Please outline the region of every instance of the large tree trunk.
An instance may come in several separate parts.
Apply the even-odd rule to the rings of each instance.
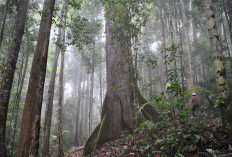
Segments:
[[[189,79],[190,79],[189,82],[189,87],[192,88],[195,86],[194,68],[193,58],[193,54],[192,53],[190,40],[189,35],[188,26],[187,17],[185,9],[184,1],[182,0],[180,0],[181,10],[182,11],[183,23],[184,31],[186,43],[186,47],[188,56],[189,68],[189,76],[190,74]]]
[[[20,131],[20,135],[18,153],[18,157],[26,157],[31,155],[34,156],[38,156],[39,141],[40,121],[41,115],[41,111],[43,96],[44,84],[45,80],[47,60],[49,43],[53,12],[55,0],[45,0],[44,5],[40,26],[37,42],[37,44],[33,60],[32,66],[26,98],[24,107],[23,114]]]
[[[223,126],[226,132],[229,136],[232,136],[232,107],[230,91],[229,92],[229,87],[226,75],[223,52],[221,45],[220,36],[217,28],[216,23],[215,15],[211,0],[205,0],[205,16],[207,20],[208,31],[209,33],[211,46],[213,54],[214,60],[214,66],[216,74],[216,79],[218,87],[218,95],[221,100],[220,109],[221,110]]]
[[[10,44],[9,48],[5,62],[5,67],[3,71],[1,80],[0,81],[0,132],[0,156],[6,156],[5,138],[5,134],[6,124],[7,114],[11,90],[14,77],[14,73],[16,68],[16,63],[17,63],[20,46],[24,32],[24,29],[26,20],[28,4],[28,0],[22,0],[19,5],[18,9],[18,13],[16,19],[14,28],[13,33],[13,38]]]
[[[0,49],[2,44],[4,33],[5,23],[8,10],[9,6],[9,0],[7,0],[6,3],[4,14],[3,16],[1,29],[0,36]]]
[[[89,137],[85,146],[84,151],[84,156],[91,153],[102,144],[109,140],[119,137],[123,130],[132,130],[135,124],[135,116],[133,103],[142,104],[146,102],[146,101],[141,95],[137,85],[134,73],[134,68],[132,58],[130,34],[128,28],[123,27],[129,20],[127,9],[122,1],[117,1],[118,5],[113,4],[115,1],[109,1],[109,4],[106,4],[106,13],[107,17],[106,22],[106,58],[107,80],[107,90],[104,102],[101,116],[101,120],[100,124],[96,127]],[[120,19],[116,18],[117,13],[124,16]],[[153,113],[156,117],[159,114],[155,112]]]

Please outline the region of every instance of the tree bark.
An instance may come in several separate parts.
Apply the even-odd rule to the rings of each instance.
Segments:
[[[44,157],[48,157],[49,155],[49,148],[50,142],[49,144],[50,139],[51,123],[52,119],[53,107],[53,101],[54,97],[55,83],[57,68],[59,55],[60,53],[60,49],[58,45],[56,45],[54,61],[53,68],[50,81],[49,83],[48,94],[47,92],[48,98],[46,103],[45,118],[44,127],[43,144],[42,156]],[[60,34],[60,30],[59,28],[58,39],[57,43],[60,43],[59,38]]]
[[[100,88],[99,92],[100,100],[100,108],[101,106],[100,110],[100,114],[102,111],[102,107],[103,103],[102,96],[102,87],[103,89],[102,84],[102,63],[100,63],[99,70],[99,83],[100,87],[98,88]]]
[[[64,83],[63,79],[64,63],[64,56],[65,50],[62,50],[61,53],[61,65],[59,84],[59,101],[58,105],[59,103],[58,112],[58,157],[60,157],[64,156],[63,140],[62,133],[62,111],[64,92]]]
[[[211,0],[205,0],[205,8],[204,6],[205,12],[205,16],[207,20],[207,23],[210,40],[213,55],[214,59],[214,67],[216,74],[216,79],[218,87],[218,95],[221,101],[220,106],[221,113],[223,126],[227,135],[232,136],[232,108],[231,97],[229,89],[229,87],[226,75],[226,71],[224,61],[223,51],[221,45],[220,37],[216,24],[215,15]]]
[[[33,60],[32,65],[28,88],[24,107],[23,114],[20,131],[18,154],[19,157],[38,156],[39,140],[40,123],[41,115],[41,111],[43,96],[44,85],[46,72],[47,59],[50,34],[51,27],[52,23],[52,19],[55,0],[45,0],[44,5],[42,17],[38,36],[37,43]]]
[[[192,88],[195,86],[194,68],[193,58],[193,54],[192,53],[190,40],[189,36],[188,27],[187,17],[185,9],[184,1],[182,0],[180,0],[182,15],[183,19],[183,23],[184,31],[186,42],[186,47],[188,56],[189,66],[189,73],[190,75],[189,80],[190,78],[189,83],[189,87]]]
[[[88,119],[89,110],[90,98],[89,100],[90,96],[90,77],[88,72],[87,71],[87,75],[86,79],[87,78],[86,93],[85,103],[84,106],[85,104],[84,119],[84,126],[83,131],[85,135],[85,137],[88,137],[90,135],[89,128],[88,129],[89,125],[88,126],[89,122],[89,117]]]
[[[142,96],[138,88],[134,73],[134,68],[132,59],[130,30],[128,28],[122,27],[130,21],[127,8],[124,3],[125,2],[119,1],[115,2],[111,0],[106,5],[106,16],[107,14],[106,23],[106,58],[107,80],[107,90],[104,102],[101,116],[101,120],[100,124],[96,127],[89,137],[87,141],[85,146],[83,155],[87,155],[93,152],[97,148],[104,143],[108,141],[116,138],[120,136],[121,132],[125,130],[131,131],[135,124],[135,117],[134,108],[133,104],[142,104],[146,102],[146,101]],[[159,114],[154,111],[153,115],[157,116]],[[118,14],[124,16],[117,17]]]
[[[79,129],[77,129],[81,126],[79,125],[80,117],[80,109],[81,103],[80,105],[81,101],[81,94],[82,94],[81,92],[82,88],[81,90],[82,79],[81,68],[80,66],[79,71],[78,76],[79,74],[78,83],[78,94],[76,98],[77,98],[77,105],[76,114],[75,129],[74,145],[77,146],[79,145],[79,139],[78,141],[79,137]]]
[[[61,32],[62,28],[60,26],[58,30],[57,44],[55,50],[54,64],[53,67],[51,78],[49,83],[48,96],[45,114],[44,132],[43,139],[43,145],[42,156],[44,157],[48,157],[49,155],[49,148],[50,142],[49,144],[50,136],[51,126],[53,107],[53,103],[55,86],[56,74],[57,70],[58,62],[60,51],[60,46],[63,39],[62,38],[63,36]],[[64,18],[66,18],[67,17],[63,15],[66,9],[64,4],[63,4],[61,13],[60,24],[61,25],[63,24]]]
[[[8,10],[9,6],[9,0],[6,1],[6,6],[3,17],[1,29],[0,38],[0,47],[1,49],[4,34],[5,23]]]
[[[26,35],[27,33],[27,49],[25,63],[23,71],[23,73],[20,80],[21,80],[19,84],[19,89],[16,96],[16,100],[15,103],[16,109],[14,117],[14,123],[13,132],[12,141],[11,145],[10,156],[13,156],[14,146],[15,142],[15,138],[17,129],[18,113],[19,109],[19,105],[21,98],[22,89],[24,84],[24,81],[27,69],[28,63],[29,54],[30,48],[30,41],[29,36],[27,31]]]
[[[152,86],[152,70],[151,65],[147,64],[146,68],[148,76],[149,92],[148,91],[149,100],[152,100],[153,91]],[[144,27],[143,38],[143,53],[145,54],[149,54],[149,48],[147,36],[147,31],[146,27]],[[164,77],[166,78],[166,74],[167,70],[166,72],[164,67],[164,75],[165,75]],[[163,66],[166,67],[168,67],[164,65],[166,65],[164,62]]]
[[[80,125],[80,136],[82,137],[81,140],[81,145],[83,142],[83,140],[85,136],[84,133],[84,121],[85,123],[84,119],[84,115],[85,103],[84,99],[85,101],[85,94],[86,96],[85,92],[86,88],[85,90],[85,83],[83,83],[83,87],[81,92],[81,96],[82,98],[80,103],[81,105],[81,111],[80,118],[81,116],[80,120],[81,118]],[[83,80],[85,80],[84,78]]]
[[[27,13],[28,4],[28,0],[22,0],[19,5],[18,9],[18,13],[16,19],[14,28],[13,32],[13,38],[10,44],[8,52],[5,61],[5,68],[4,68],[0,82],[0,156],[7,156],[6,152],[5,139],[5,134],[6,124],[7,114],[10,96],[10,94],[13,82],[15,69],[16,69],[16,65],[20,48],[20,46],[24,32],[25,25]]]
[[[93,97],[94,83],[94,65],[91,70],[91,76],[90,80],[91,78],[90,83],[91,83],[90,92],[90,97],[89,112],[89,133],[93,132],[92,131],[92,121],[93,109],[92,111],[93,105]]]
[[[230,33],[231,42],[232,44],[232,1],[231,0],[227,0],[227,11],[229,18],[228,24],[229,26],[230,31],[229,29]]]
[[[58,157],[63,157],[64,155],[63,139],[62,134],[62,110],[64,99],[64,66],[65,48],[65,35],[66,19],[68,11],[68,6],[69,0],[64,0],[63,5],[64,5],[64,9],[62,13],[62,19],[63,17],[62,24],[62,33],[61,33],[63,37],[62,36],[62,41],[61,58],[61,66],[59,84],[59,101],[58,118]]]
[[[165,53],[166,47],[165,39],[164,28],[163,15],[162,11],[163,13],[163,4],[162,0],[159,0],[159,12],[160,22],[161,30],[162,46],[162,57],[163,67],[164,83],[165,85],[168,81],[168,70],[166,62],[166,51]]]

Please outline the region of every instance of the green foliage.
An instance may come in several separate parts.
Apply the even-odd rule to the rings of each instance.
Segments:
[[[68,26],[71,30],[71,32],[68,32],[67,35],[68,39],[72,41],[68,44],[71,45],[75,45],[77,48],[82,49],[84,45],[87,45],[92,44],[95,42],[95,38],[100,31],[101,27],[101,22],[103,22],[99,19],[95,20],[91,19],[89,19],[79,16],[71,17],[71,19],[72,23]]]
[[[113,0],[115,1],[107,0],[102,0],[104,5],[105,5],[105,17],[110,20],[112,20],[112,18],[109,13],[109,11],[110,13],[113,9],[117,17],[114,17],[115,22],[119,24],[120,25],[117,25],[111,30],[114,37],[120,37],[122,34],[121,30],[123,30],[123,35],[125,35],[133,39],[137,39],[139,34],[141,34],[141,28],[146,24],[148,16],[149,16],[150,9],[152,8],[152,4],[151,6],[152,1],[148,0],[136,0],[132,1],[122,0]]]

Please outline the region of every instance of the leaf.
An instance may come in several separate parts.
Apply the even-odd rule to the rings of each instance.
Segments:
[[[184,157],[185,156],[179,153],[176,154],[180,157]]]
[[[171,87],[172,86],[172,82],[169,82],[165,85],[166,89],[167,89]]]

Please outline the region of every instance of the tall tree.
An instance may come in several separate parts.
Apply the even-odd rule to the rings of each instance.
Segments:
[[[220,36],[217,28],[214,10],[212,5],[212,1],[210,0],[205,0],[205,16],[207,20],[207,23],[210,40],[212,50],[214,59],[214,67],[216,74],[216,79],[218,87],[218,93],[220,100],[220,107],[222,118],[223,127],[228,135],[232,136],[232,110],[231,95],[229,89],[229,87],[226,75],[226,71],[224,61],[223,50],[221,46]]]
[[[62,41],[61,58],[61,63],[59,81],[59,100],[58,105],[59,103],[58,116],[58,157],[63,157],[64,155],[63,145],[62,128],[62,110],[64,98],[64,65],[65,49],[65,35],[66,19],[68,11],[68,6],[69,0],[64,0],[63,4],[64,8],[63,12],[62,13],[62,19],[63,17],[62,24],[62,33],[61,33],[63,37],[62,36]]]
[[[19,4],[17,18],[16,16],[15,24],[13,32],[13,37],[11,42],[9,48],[5,61],[5,65],[0,82],[0,156],[6,156],[5,137],[6,122],[10,95],[11,90],[13,82],[15,69],[16,69],[16,65],[20,48],[20,46],[24,32],[25,25],[28,7],[28,0],[21,0]]]
[[[190,79],[189,82],[189,87],[192,88],[195,86],[194,68],[193,57],[193,56],[191,48],[191,44],[189,34],[189,30],[187,17],[184,3],[184,0],[180,0],[180,2],[182,14],[183,21],[184,33],[186,41],[186,48],[188,56],[189,68],[189,76],[190,74],[189,79]]]
[[[81,93],[82,95],[81,90],[82,90],[81,86],[82,82],[81,66],[79,66],[78,77],[78,89],[77,87],[78,91],[77,96],[75,96],[77,104],[76,114],[75,129],[74,145],[77,146],[79,145],[79,129],[78,129],[80,126],[80,122],[79,124],[80,119],[80,115],[81,101]]]
[[[150,52],[149,51],[148,36],[147,38],[148,32],[147,34],[147,29],[148,28],[144,27],[143,38],[143,53],[147,55],[148,57]],[[147,64],[146,71],[147,69],[148,79],[148,83],[150,84],[149,89],[149,98],[151,101],[153,93],[152,85],[151,81],[152,83],[152,68],[150,64]],[[163,63],[165,64],[163,64],[164,68],[164,77],[165,79],[167,75],[165,75],[167,71],[165,73],[165,69],[168,70],[164,67],[168,67],[164,65],[166,65],[164,61]]]
[[[142,96],[138,88],[134,73],[134,68],[132,59],[131,44],[131,39],[130,28],[127,27],[130,21],[126,1],[122,0],[116,1],[110,0],[105,3],[106,16],[106,60],[107,82],[107,90],[103,106],[101,117],[101,122],[95,129],[89,137],[86,143],[84,150],[84,156],[91,153],[102,144],[109,140],[120,136],[121,132],[124,130],[129,130],[133,129],[135,122],[135,116],[133,104],[136,103],[140,104],[147,102]],[[159,114],[155,112],[153,114],[157,116]]]
[[[225,1],[227,2],[227,13],[229,17],[228,23],[230,31],[229,29],[230,32],[230,36],[231,40],[232,43],[232,1],[230,0]]]
[[[162,57],[163,65],[164,81],[165,85],[168,81],[168,70],[166,62],[166,53],[165,51],[166,47],[164,27],[163,12],[163,1],[161,0],[159,0],[159,7],[158,5],[159,9],[160,24],[161,30],[162,46],[162,52],[163,50]]]
[[[5,24],[8,10],[9,6],[9,4],[10,0],[8,0],[6,1],[5,10],[3,16],[2,25],[1,25],[0,40],[0,49],[2,44],[4,34]]]
[[[50,35],[50,31],[51,29],[53,12],[54,8],[55,0],[45,0],[44,2],[42,15],[36,47],[32,65],[31,71],[27,93],[24,107],[23,114],[20,131],[20,135],[18,151],[18,157],[29,156],[38,156],[39,140],[40,123],[41,111],[43,96],[44,84],[45,80],[47,60]]]
[[[20,74],[18,85],[19,85],[19,88],[16,94],[15,103],[15,107],[14,120],[13,135],[11,145],[10,156],[13,156],[14,147],[16,134],[17,128],[16,128],[17,126],[18,116],[20,100],[21,100],[21,96],[23,88],[25,78],[28,65],[29,54],[31,47],[30,43],[30,39],[28,30],[26,30],[27,42],[27,48],[26,52],[25,65],[24,65],[22,74]]]
[[[67,9],[65,5],[67,4],[63,3],[62,9],[61,12],[60,25],[62,25],[58,28],[58,32],[56,44],[54,61],[53,68],[50,81],[49,84],[48,93],[48,97],[46,105],[45,117],[44,130],[43,141],[43,145],[42,156],[44,157],[49,156],[49,145],[51,126],[52,117],[53,105],[54,94],[55,86],[56,74],[57,70],[58,62],[60,51],[60,47],[62,44],[62,40],[63,34],[62,36],[63,30],[62,32],[63,22],[65,18],[66,20],[66,16],[64,14],[66,13],[65,9]]]

